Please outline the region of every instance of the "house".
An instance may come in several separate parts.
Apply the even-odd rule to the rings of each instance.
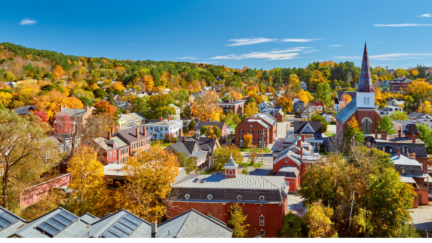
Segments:
[[[278,237],[278,232],[282,227],[282,218],[288,210],[287,205],[287,201],[288,187],[285,182],[285,178],[281,176],[258,176],[244,175],[239,173],[237,165],[231,157],[225,167],[225,174],[220,174],[198,175],[190,174],[177,182],[171,185],[173,197],[168,198],[167,211],[169,220],[176,215],[180,215],[192,209],[194,209],[205,215],[209,215],[227,224],[230,206],[235,203],[242,207],[243,213],[247,216],[250,229],[256,229],[257,233],[262,237]],[[249,230],[250,236],[255,236],[255,230]]]
[[[227,126],[224,122],[212,121],[214,122],[208,121],[198,121],[194,127],[195,131],[199,132],[203,126],[217,126],[221,131],[221,141],[225,141],[228,137],[229,133],[227,130]]]
[[[307,83],[304,81],[300,81],[300,85],[301,89],[306,90],[307,90]]]
[[[294,135],[295,135],[299,136],[304,135],[303,139],[304,141],[309,143],[313,146],[315,151],[319,151],[324,142],[322,135],[321,126],[321,122],[317,121],[294,121]]]
[[[238,114],[243,115],[244,113],[245,100],[229,101],[229,100],[221,103],[219,103],[219,105],[224,113],[229,113],[227,112],[232,111],[235,113],[233,114]]]
[[[118,163],[125,163],[128,156],[134,156],[138,153],[142,151],[149,152],[151,143],[151,135],[148,131],[146,126],[139,126],[137,127],[120,130],[112,135],[108,134],[108,140],[112,141],[113,147],[117,148],[117,157]],[[129,146],[123,147],[125,142]],[[117,141],[119,144],[121,147],[117,146]],[[116,136],[119,139],[115,139]]]
[[[334,117],[330,115],[325,113],[321,113],[320,116],[324,117],[326,120],[329,125],[331,121],[334,120]]]
[[[198,142],[194,139],[186,139],[188,138],[183,136],[175,143],[166,148],[166,151],[174,152],[174,153],[178,154],[182,153],[185,157],[186,159],[191,157],[195,160],[197,168],[200,170],[205,170],[209,168],[210,168],[208,158],[208,151],[201,149],[201,148]]]
[[[398,77],[390,81],[390,91],[398,91],[398,92],[402,91],[406,91],[409,83],[410,85],[413,81],[405,77]]]
[[[176,113],[173,118],[173,119],[178,120],[180,120],[181,109],[173,104],[168,105],[172,107],[175,109]]]
[[[432,119],[432,116],[424,113],[414,112],[409,114],[408,115],[408,120],[419,120]]]
[[[370,70],[367,48],[365,44],[363,56],[362,65],[360,75],[360,79],[355,98],[340,111],[338,113],[336,116],[336,133],[343,133],[347,127],[347,123],[352,117],[356,118],[363,133],[364,134],[372,134],[375,129],[377,129],[381,116],[379,112],[375,107],[375,92],[372,86],[372,76]]]
[[[210,215],[207,216],[194,209],[188,211],[158,225],[156,238],[232,238],[232,230],[226,226],[227,224],[216,218]]]
[[[27,220],[24,219],[18,216],[4,208],[0,206],[0,223],[1,221],[0,228],[0,238],[5,238],[13,234],[13,232],[27,223]]]
[[[158,122],[147,123],[143,125],[149,129],[147,129],[152,136],[152,140],[155,140],[164,139],[166,135],[169,135],[174,137],[178,137],[180,131],[183,127],[183,121],[181,120],[171,120],[169,115],[166,120],[164,120],[160,117]]]
[[[300,101],[295,102],[293,105],[293,111],[296,112],[303,112],[305,110],[304,103],[305,102],[298,100]]]
[[[140,125],[145,124],[145,118],[142,114],[138,112],[130,113],[130,111],[128,110],[126,110],[126,114],[120,114],[118,119],[117,122],[119,125],[119,129],[123,129],[135,127]]]
[[[123,111],[128,110],[130,110],[132,106],[131,102],[127,101],[125,101],[115,100],[115,104],[119,109]]]
[[[87,120],[93,112],[94,108],[92,107],[85,106],[84,109],[68,109],[66,105],[65,106],[61,106],[61,110],[54,117],[54,133],[58,135],[69,135],[73,134],[78,126],[82,126],[86,124]]]
[[[19,108],[12,110],[19,115],[23,115],[32,114],[32,112],[36,111],[38,108],[38,106],[33,105],[29,105],[27,106],[19,107]]]
[[[305,111],[305,112],[312,113],[317,112],[322,113],[323,109],[323,104],[320,102],[309,102],[307,107]]]
[[[387,100],[387,104],[390,106],[396,106],[403,105],[405,104],[405,100],[404,99],[388,98]]]
[[[394,165],[396,171],[399,172],[402,181],[412,185],[417,195],[414,199],[414,207],[418,207],[420,205],[428,205],[428,193],[429,191],[427,183],[428,179],[432,182],[432,178],[428,174],[423,172],[422,164],[415,160],[412,156],[408,156],[401,154],[401,149],[398,146],[397,153],[390,155],[391,161]]]
[[[333,100],[333,108],[335,111],[339,111],[341,107],[341,105],[339,101],[339,98],[335,97]]]
[[[282,106],[268,106],[261,110],[260,113],[267,114],[273,116],[278,122],[282,122],[283,120],[284,114],[282,110]]]
[[[129,144],[117,136],[113,136],[114,132],[114,127],[112,127],[106,138],[104,137],[95,138],[94,141],[99,147],[98,153],[98,157],[101,162],[105,165],[112,164],[119,164],[119,156],[122,162],[126,161],[125,157],[127,157],[125,154],[127,149],[127,154],[129,154]]]
[[[372,141],[372,145],[377,149],[390,154],[393,154],[400,148],[402,154],[406,155],[412,159],[414,159],[421,164],[423,169],[423,173],[427,173],[429,157],[426,151],[426,144],[422,140],[418,139],[419,132],[415,123],[410,123],[412,124],[407,124],[404,133],[404,138],[402,135],[402,131],[398,129],[397,135],[387,135],[387,131],[381,131],[380,137],[377,131],[375,131],[375,136],[373,137],[369,136],[368,140]]]
[[[401,112],[403,111],[401,107],[397,106],[386,106],[385,108],[379,111],[379,112],[381,116],[387,115],[388,116],[392,116],[390,115],[397,111],[401,111]]]
[[[258,113],[243,121],[243,122],[239,123],[235,129],[235,142],[236,146],[244,147],[244,135],[249,134],[253,135],[251,144],[260,147],[267,147],[269,143],[274,143],[274,141],[277,136],[277,120],[273,117],[266,114]]]
[[[259,111],[260,113],[265,108],[269,106],[270,106],[268,102],[263,101],[258,105]]]

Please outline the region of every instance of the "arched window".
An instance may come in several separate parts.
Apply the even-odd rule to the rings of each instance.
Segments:
[[[363,134],[371,134],[371,120],[368,118],[364,118],[362,122],[362,128]]]
[[[370,99],[371,98],[367,97],[367,105],[371,104],[370,103]]]

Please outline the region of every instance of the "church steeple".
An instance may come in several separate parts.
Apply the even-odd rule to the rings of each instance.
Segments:
[[[358,88],[357,92],[374,92],[372,85],[372,76],[370,70],[368,55],[366,43],[365,44],[364,51],[361,69],[360,77],[358,85]]]

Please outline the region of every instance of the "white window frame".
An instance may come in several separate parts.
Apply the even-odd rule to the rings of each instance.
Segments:
[[[262,229],[261,229],[259,234],[261,235],[259,236],[265,236],[265,231]]]
[[[259,216],[259,226],[264,226],[265,224],[265,218],[261,213],[261,216]],[[262,225],[261,222],[261,218],[262,220]]]

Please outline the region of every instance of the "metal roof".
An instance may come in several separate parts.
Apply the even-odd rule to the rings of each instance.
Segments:
[[[336,114],[335,118],[344,124],[354,113],[358,108],[356,105],[356,98],[353,98],[349,104],[347,105],[340,111]]]
[[[396,165],[406,165],[417,166],[421,166],[421,164],[416,160],[411,159],[402,154],[401,154],[399,158],[397,153],[391,155],[391,162]]]

